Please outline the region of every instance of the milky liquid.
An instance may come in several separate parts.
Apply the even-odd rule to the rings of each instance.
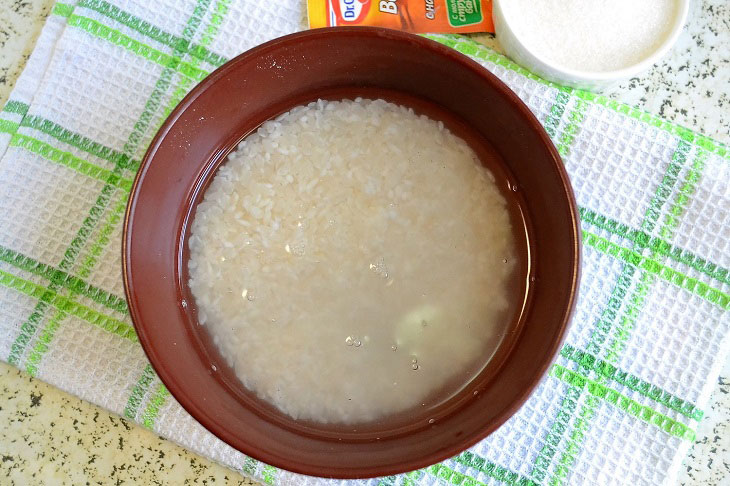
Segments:
[[[468,144],[448,131],[443,124],[384,101],[359,100],[338,102],[320,102],[297,108],[266,124],[242,143],[219,170],[198,207],[190,234],[189,284],[197,305],[198,318],[246,388],[293,418],[317,422],[348,424],[369,422],[413,409],[433,406],[453,395],[482,370],[501,342],[515,311],[518,253],[508,205],[491,173],[483,167]]]

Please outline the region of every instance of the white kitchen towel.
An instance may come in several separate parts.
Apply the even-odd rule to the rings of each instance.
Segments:
[[[367,484],[602,484],[671,485],[693,437],[728,349],[730,293],[730,151],[720,143],[607,98],[545,82],[464,36],[430,36],[475,59],[509,85],[537,115],[561,152],[576,192],[583,229],[583,265],[579,301],[570,332],[556,364],[525,405],[503,427],[476,446],[450,460],[409,474],[371,480]],[[0,357],[52,384],[131,419],[180,444],[268,484],[335,484],[340,482],[299,476],[242,456],[207,432],[170,397],[145,358],[127,314],[121,278],[120,249],[123,213],[136,168],[157,127],[190,88],[227,59],[262,42],[306,27],[304,0],[201,0],[119,1],[87,0],[57,4],[17,85],[0,115]]]

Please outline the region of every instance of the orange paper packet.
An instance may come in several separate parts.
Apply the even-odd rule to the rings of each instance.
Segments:
[[[371,26],[384,27],[416,33],[457,33],[494,32],[491,0],[308,0],[308,15],[310,28],[334,26]]]

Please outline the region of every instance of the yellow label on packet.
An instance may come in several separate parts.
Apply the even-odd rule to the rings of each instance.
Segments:
[[[308,0],[308,15],[310,28],[338,26],[371,26],[384,27],[416,33],[459,33],[494,32],[491,12],[492,8],[491,0]]]

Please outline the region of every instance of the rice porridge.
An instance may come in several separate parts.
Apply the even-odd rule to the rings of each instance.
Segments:
[[[324,423],[364,423],[448,399],[480,372],[498,347],[512,317],[510,286],[517,276],[516,240],[506,201],[490,172],[482,166],[473,150],[441,123],[385,100],[318,101],[294,109],[266,123],[245,139],[221,166],[197,208],[189,239],[189,282],[200,321],[246,388],[293,418]]]

